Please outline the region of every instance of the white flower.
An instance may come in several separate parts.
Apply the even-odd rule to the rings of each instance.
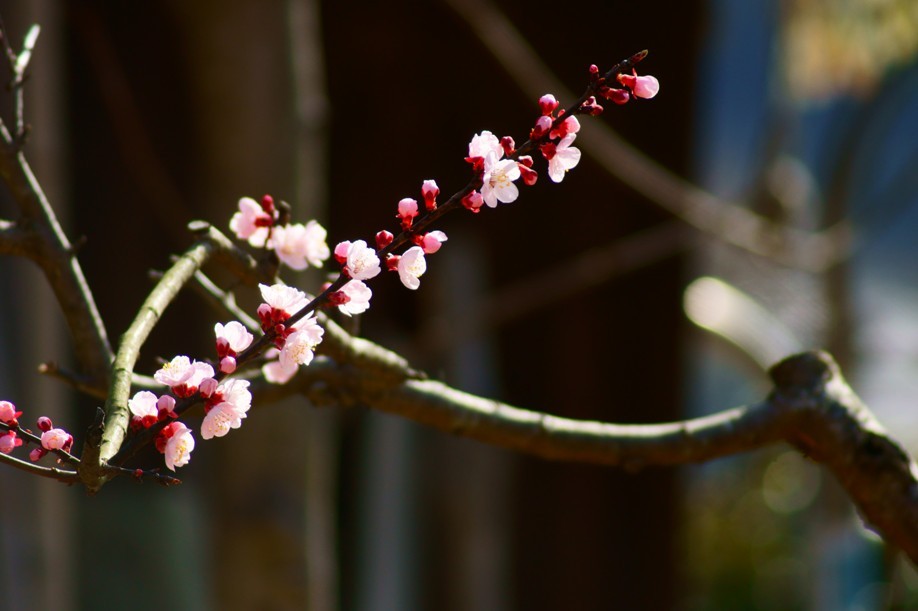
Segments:
[[[175,471],[175,467],[180,467],[186,465],[190,460],[190,455],[196,445],[190,429],[181,422],[172,422],[163,432],[171,428],[171,435],[165,443],[163,451],[166,465],[170,470]]]
[[[347,302],[338,306],[340,312],[348,316],[364,313],[369,307],[369,303],[372,296],[372,291],[366,284],[359,280],[351,280],[341,288],[341,292],[348,296]]]
[[[157,405],[158,397],[153,393],[149,391],[139,391],[128,402],[128,406],[132,414],[138,418],[151,417],[156,418],[159,411]]]
[[[281,262],[295,270],[302,270],[307,268],[310,264],[315,267],[321,267],[324,260],[329,257],[330,252],[325,240],[327,232],[320,224],[313,220],[306,225],[298,224],[275,227],[271,235],[269,246],[274,250]]]
[[[521,173],[515,161],[507,159],[500,161],[493,162],[490,166],[486,160],[481,193],[485,203],[490,207],[496,207],[498,201],[504,203],[510,203],[516,200],[519,193],[514,181],[521,177]]]
[[[549,167],[548,171],[550,179],[556,183],[560,183],[563,179],[567,171],[577,166],[581,157],[581,151],[577,148],[570,146],[576,137],[575,133],[570,133],[557,143],[554,154],[549,161]]]
[[[365,280],[373,278],[380,273],[380,262],[376,253],[372,248],[368,247],[365,241],[361,240],[350,243],[347,249],[345,269],[350,277],[357,280]]]
[[[485,159],[485,164],[489,163],[489,156],[492,162],[501,158],[504,152],[499,139],[491,132],[486,130],[474,136],[469,144],[468,151],[469,158],[479,157]]]
[[[298,365],[295,363],[283,365],[280,361],[271,361],[262,366],[262,373],[266,381],[275,384],[284,384],[288,382],[298,370]]]
[[[216,343],[218,356],[223,357],[229,355],[235,355],[245,350],[252,342],[254,338],[252,334],[239,321],[231,321],[225,325],[217,322],[214,328],[216,339]]]
[[[185,398],[190,396],[197,392],[199,386],[203,380],[214,376],[214,370],[209,364],[197,361],[192,362],[188,357],[179,355],[175,357],[154,374],[154,379],[163,384],[168,385],[178,397]]]
[[[184,383],[190,378],[193,373],[193,368],[190,359],[186,356],[175,356],[170,362],[164,364],[153,376],[156,381],[170,387],[174,387]]]
[[[270,286],[259,284],[260,291],[265,304],[272,308],[283,312],[290,316],[294,314],[304,307],[307,303],[306,296],[304,292],[289,286],[281,284],[277,284]]]
[[[410,248],[401,255],[398,262],[398,271],[400,279],[406,288],[415,290],[420,286],[419,277],[425,273],[427,267],[423,249],[417,246]]]
[[[249,382],[245,380],[231,379],[218,387],[216,393],[223,399],[209,410],[202,421],[201,432],[203,440],[226,435],[231,428],[235,429],[241,427],[241,420],[245,418],[251,406],[251,394],[248,388]]]
[[[287,337],[281,350],[279,360],[285,368],[289,368],[292,364],[301,365],[307,365],[312,361],[314,348],[321,342],[324,331],[314,317],[307,317],[297,323],[294,332]]]

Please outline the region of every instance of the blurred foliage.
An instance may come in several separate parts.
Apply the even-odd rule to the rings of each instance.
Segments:
[[[784,5],[783,26],[783,66],[790,95],[799,100],[825,99],[843,93],[865,96],[873,91],[888,71],[908,63],[918,51],[918,3],[913,0],[787,0]]]

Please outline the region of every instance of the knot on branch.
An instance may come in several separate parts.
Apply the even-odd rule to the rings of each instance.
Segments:
[[[769,374],[777,390],[796,394],[802,391],[811,392],[821,392],[830,380],[840,375],[839,367],[831,355],[823,351],[810,351],[785,358],[770,369]]]

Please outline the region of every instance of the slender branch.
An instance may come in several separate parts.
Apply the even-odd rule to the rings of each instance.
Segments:
[[[43,477],[57,480],[66,483],[71,484],[79,482],[79,477],[76,471],[65,470],[53,467],[46,467],[18,459],[8,454],[0,453],[0,462],[4,463],[33,475],[37,475]]]
[[[436,316],[429,317],[430,322],[422,334],[430,350],[445,350],[460,340],[465,341],[511,320],[556,304],[572,296],[603,284],[613,278],[651,264],[687,249],[695,234],[682,223],[674,220],[589,249],[498,289],[465,306],[458,320],[449,320]]]
[[[819,232],[810,232],[775,223],[737,204],[723,200],[673,174],[633,147],[605,124],[599,124],[578,134],[578,146],[589,154],[612,175],[686,223],[709,236],[787,266],[818,272],[828,269],[849,256],[852,239],[851,224],[842,221]],[[556,79],[508,18],[492,3],[485,0],[446,0],[448,4],[463,18],[526,95],[536,97],[550,90],[560,99],[570,99],[574,96]]]
[[[225,312],[241,323],[252,333],[261,332],[260,324],[238,305],[232,292],[222,290],[216,283],[203,273],[199,271],[194,274],[195,283],[192,285],[216,310]]]
[[[15,225],[21,233],[17,235],[13,233],[13,226],[7,224],[1,237],[15,236],[22,251],[10,254],[20,254],[34,261],[43,271],[61,307],[70,330],[77,359],[86,375],[103,382],[108,379],[108,370],[112,353],[104,326],[81,268],[65,235],[45,195],[17,143],[4,124],[0,120],[0,174],[20,209],[22,217]],[[17,246],[7,247],[11,250]]]
[[[81,478],[91,493],[95,492],[112,476],[106,469],[106,464],[120,448],[126,434],[129,422],[129,412],[127,404],[133,378],[133,370],[142,346],[168,306],[217,248],[213,241],[205,238],[200,240],[181,256],[163,276],[148,296],[131,325],[122,337],[112,368],[113,376],[104,410],[104,423],[98,440],[89,435],[83,448],[83,464],[80,470]]]

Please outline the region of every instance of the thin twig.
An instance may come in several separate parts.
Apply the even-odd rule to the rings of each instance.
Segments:
[[[8,454],[0,453],[0,461],[30,474],[60,481],[64,483],[71,484],[79,482],[79,477],[76,471],[65,470],[53,467],[46,467],[29,462],[21,460]]]
[[[602,123],[578,134],[578,145],[616,178],[694,228],[711,237],[787,266],[818,272],[826,270],[849,256],[852,237],[850,224],[842,221],[819,232],[810,232],[775,223],[737,204],[723,200],[669,172],[622,139],[615,131]],[[485,0],[446,0],[456,13],[464,19],[526,95],[537,97],[551,90],[560,100],[574,97],[545,65],[508,18],[492,3]]]

